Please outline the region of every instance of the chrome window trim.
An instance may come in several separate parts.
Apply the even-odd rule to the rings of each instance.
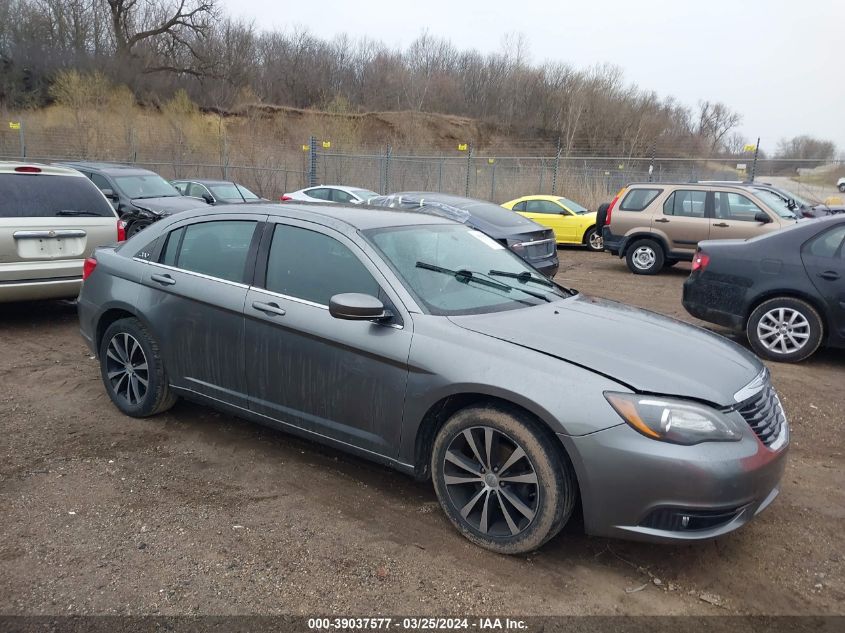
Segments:
[[[146,263],[152,266],[163,269],[170,270],[201,278],[219,282],[229,285],[241,288],[248,289],[249,285],[220,278],[197,272],[162,264],[158,262],[147,261]],[[142,262],[146,260],[138,260]]]

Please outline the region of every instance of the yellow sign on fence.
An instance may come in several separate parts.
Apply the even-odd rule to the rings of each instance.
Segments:
[[[466,143],[459,143],[457,147],[458,151],[467,151],[468,149],[468,144]]]
[[[9,121],[9,128],[11,129],[18,130],[21,128],[21,124],[18,120],[18,122]]]
[[[752,144],[746,144],[743,151],[747,152],[751,152],[756,150],[756,146]]]
[[[310,147],[311,146],[307,144],[303,144],[302,146],[302,150],[305,151],[309,151]]]
[[[329,141],[322,141],[322,147],[326,149],[329,149],[331,146],[331,142]]]

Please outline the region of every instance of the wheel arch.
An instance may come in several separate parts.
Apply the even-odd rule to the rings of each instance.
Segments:
[[[576,469],[568,453],[548,422],[535,412],[524,406],[506,398],[480,392],[461,392],[445,396],[430,406],[424,415],[417,428],[414,446],[414,477],[420,481],[430,480],[430,461],[435,437],[444,424],[457,412],[468,407],[484,405],[493,405],[526,417],[536,429],[550,440],[565,467],[569,469],[575,481],[580,499],[580,486]]]
[[[590,230],[592,229],[596,229],[597,227],[597,223],[593,223],[584,228],[581,238],[581,243],[586,245],[587,241],[587,236]]]
[[[655,233],[641,232],[637,232],[630,235],[625,236],[625,240],[619,252],[619,257],[625,257],[630,246],[637,241],[641,239],[648,239],[654,241],[663,249],[664,259],[668,257],[669,251],[668,245],[663,237]]]
[[[149,323],[139,315],[132,306],[121,303],[110,306],[103,310],[97,319],[94,335],[94,344],[98,355],[103,336],[108,328],[117,321],[124,318],[136,318],[149,330],[151,330]]]

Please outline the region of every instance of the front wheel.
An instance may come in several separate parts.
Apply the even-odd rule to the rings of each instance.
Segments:
[[[766,359],[783,362],[799,362],[813,354],[820,345],[823,337],[823,323],[817,311],[809,304],[804,301],[790,297],[780,297],[765,301],[751,313],[746,328],[746,332],[749,342],[756,353]]]
[[[633,243],[626,251],[626,261],[629,269],[633,274],[651,275],[655,275],[663,268],[664,262],[664,255],[662,247],[656,242],[650,239],[642,239]]]
[[[601,234],[596,227],[591,227],[585,234],[584,239],[584,243],[590,251],[599,252],[603,251],[603,239]]]
[[[838,190],[843,193],[845,193],[845,183],[838,185]]]
[[[148,220],[137,220],[130,223],[126,231],[126,235],[127,239],[131,238],[138,233],[152,224],[152,222]]]
[[[521,415],[496,407],[471,407],[458,412],[445,424],[436,437],[432,453],[431,472],[437,496],[447,517],[464,536],[477,545],[501,554],[518,554],[534,550],[556,535],[568,520],[574,507],[577,488],[571,469],[553,445],[553,439],[540,432],[532,423]]]

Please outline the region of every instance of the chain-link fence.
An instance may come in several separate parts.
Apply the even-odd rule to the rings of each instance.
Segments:
[[[358,142],[333,142],[314,136],[302,143],[292,143],[290,131],[283,133],[265,121],[216,122],[208,119],[177,121],[150,120],[147,125],[136,119],[128,122],[113,118],[106,124],[74,126],[68,123],[4,129],[0,133],[0,159],[58,162],[70,160],[94,160],[133,164],[158,172],[167,179],[206,178],[234,180],[270,199],[277,199],[281,194],[315,184],[342,184],[370,189],[383,193],[406,191],[437,191],[490,200],[499,203],[526,194],[563,195],[591,208],[608,199],[624,184],[635,181],[748,180],[753,173],[759,181],[776,176],[798,176],[805,184],[804,194],[821,199],[831,191],[837,177],[845,175],[845,165],[798,159],[767,159],[754,162],[752,154],[731,157],[625,156],[611,148],[576,156],[566,155],[547,140],[517,140],[474,148],[472,143],[456,144],[448,151],[433,141],[429,147],[374,145]]]

